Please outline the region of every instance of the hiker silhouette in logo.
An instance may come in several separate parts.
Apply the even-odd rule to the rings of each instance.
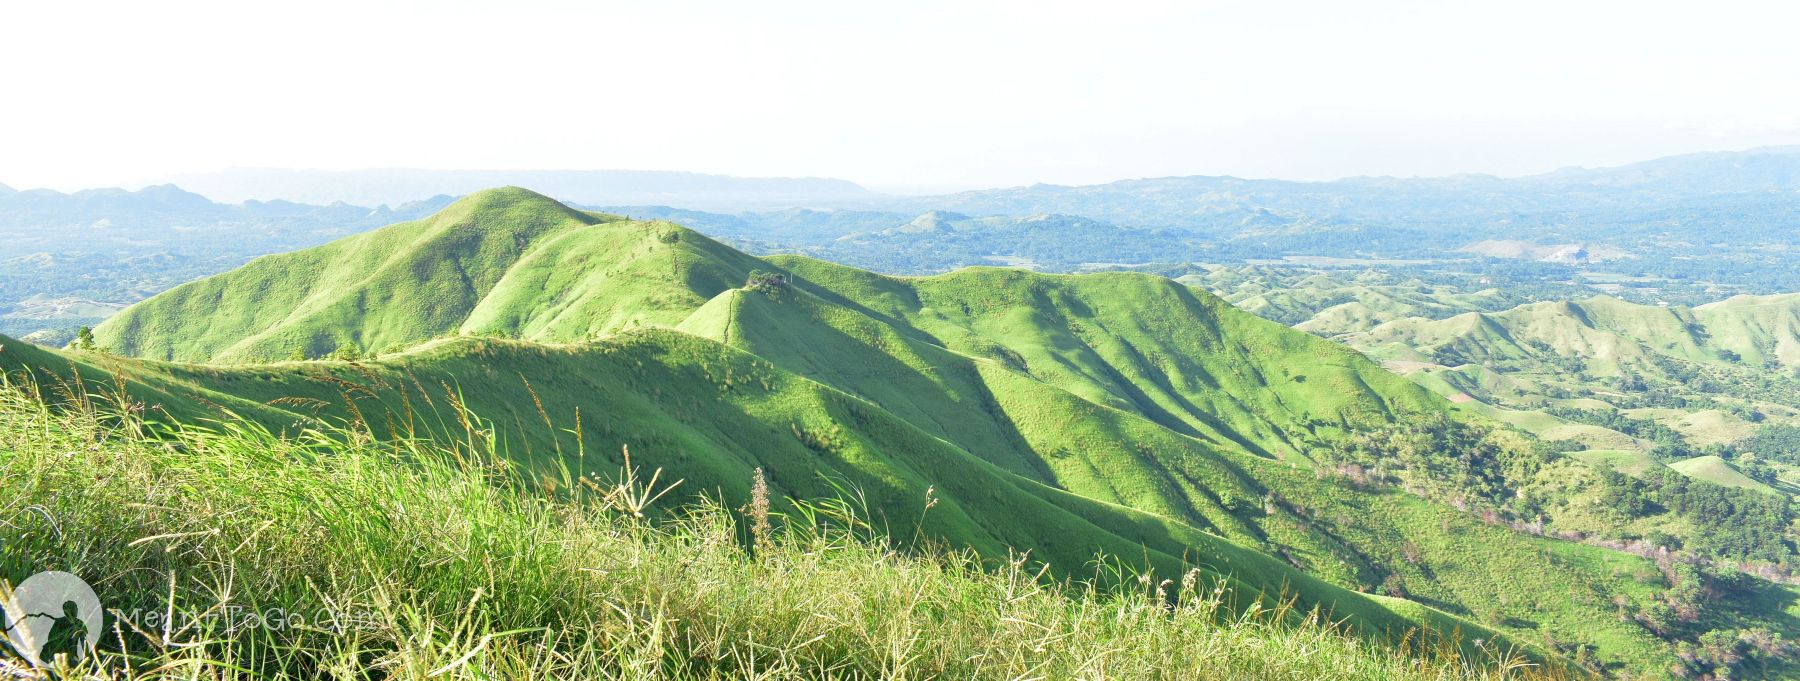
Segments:
[[[72,659],[78,659],[85,654],[84,644],[87,638],[88,627],[78,613],[79,607],[74,601],[65,601],[62,605],[62,612],[57,614],[42,612],[28,613],[20,625],[35,633],[32,639],[38,644],[37,658],[45,662],[53,661],[58,654],[67,654]]]
[[[72,659],[78,659],[86,653],[84,645],[87,638],[87,625],[80,617],[78,605],[71,600],[63,604],[63,612],[52,620],[50,633],[47,638],[45,650],[39,656],[45,659],[52,659],[56,653],[68,653]]]
[[[34,665],[43,666],[58,654],[68,654],[71,659],[80,659],[97,643],[101,633],[102,609],[97,596],[86,583],[74,575],[64,572],[45,572],[32,576],[13,589],[13,599],[5,609],[9,615],[18,615],[18,621],[8,621],[5,633],[13,648]]]

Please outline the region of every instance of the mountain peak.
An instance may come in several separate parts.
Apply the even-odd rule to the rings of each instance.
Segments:
[[[508,185],[480,190],[464,195],[451,204],[450,208],[461,207],[470,208],[475,207],[492,208],[528,204],[547,206],[553,204],[567,209],[566,205],[548,196],[526,188]]]
[[[531,231],[573,221],[590,224],[595,222],[594,218],[555,199],[532,190],[514,186],[507,186],[481,190],[465,195],[425,218],[428,222],[440,224],[457,224],[476,223],[491,226],[503,225],[521,227]]]
[[[187,191],[174,184],[162,184],[145,187],[133,193],[141,197],[168,204],[179,203],[197,205],[212,205],[212,201],[201,195]]]
[[[922,233],[955,231],[953,223],[968,219],[966,215],[945,211],[933,210],[920,215],[913,220],[895,230],[900,233]]]
[[[95,334],[122,354],[187,361],[262,361],[299,353],[317,358],[347,347],[365,351],[401,348],[464,331],[554,342],[578,341],[644,322],[671,326],[717,293],[740,285],[761,263],[705,237],[667,223],[633,221],[582,212],[532,190],[502,186],[469,194],[430,216],[347,237],[317,247],[261,258],[239,270],[185,284],[136,304],[95,328]]]

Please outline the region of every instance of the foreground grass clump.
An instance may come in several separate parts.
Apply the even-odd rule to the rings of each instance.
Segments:
[[[61,671],[62,678],[1097,678],[1486,679],[1540,675],[1534,668],[1503,662],[1477,665],[1449,646],[1384,648],[1289,612],[1230,608],[1231,594],[1183,580],[1144,579],[1140,590],[1106,591],[1046,581],[1022,559],[988,569],[963,553],[897,554],[856,519],[853,503],[804,504],[753,539],[748,528],[766,525],[716,505],[639,515],[657,488],[626,472],[617,483],[565,480],[558,490],[520,482],[503,464],[470,448],[376,445],[352,433],[314,433],[285,439],[242,425],[181,429],[145,439],[131,423],[90,413],[58,414],[11,388],[0,388],[0,578],[11,585],[40,570],[65,569],[91,582],[110,613],[96,654]],[[15,656],[0,654],[0,676],[34,677]]]

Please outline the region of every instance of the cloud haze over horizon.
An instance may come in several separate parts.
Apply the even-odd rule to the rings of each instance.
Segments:
[[[1778,3],[1512,3],[1500,10],[1439,3],[932,2],[903,8],[823,2],[523,3],[425,2],[358,3],[329,1],[285,8],[229,3],[36,3],[12,8],[0,34],[0,58],[13,65],[0,114],[0,182],[19,188],[127,185],[228,167],[515,169],[604,168],[689,171],[747,176],[838,177],[885,190],[928,190],[1197,174],[1314,180],[1359,175],[1529,174],[1571,165],[1613,165],[1676,153],[1800,143],[1800,42],[1790,38],[1800,7]]]

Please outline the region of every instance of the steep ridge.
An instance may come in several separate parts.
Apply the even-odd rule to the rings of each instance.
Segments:
[[[131,307],[95,330],[99,344],[126,355],[150,359],[223,363],[325,356],[346,346],[360,353],[385,352],[456,333],[548,342],[575,342],[641,326],[678,326],[749,349],[803,375],[822,377],[895,361],[933,372],[955,363],[967,377],[970,357],[987,358],[1096,404],[1136,413],[1177,432],[1271,456],[1299,453],[1307,439],[1361,419],[1387,420],[1396,412],[1436,410],[1427,394],[1348,351],[1243,313],[1213,296],[1144,274],[1052,276],[989,268],[911,280],[884,279],[887,292],[872,295],[862,278],[879,276],[806,258],[756,259],[671,223],[629,221],[582,213],[523,189],[509,188],[470,195],[437,215],[304,251],[263,258],[239,270],[185,285]],[[746,317],[731,339],[703,330],[708,322],[730,324],[742,302],[726,295],[759,267],[788,274],[808,319],[787,319],[800,308],[770,308]],[[827,383],[858,395],[921,396],[919,410],[952,404],[927,391],[841,375]],[[955,393],[969,396],[988,389],[978,378]],[[917,355],[888,358],[889,350]]]
[[[261,258],[237,270],[184,285],[127,309],[94,330],[99,343],[129,356],[176,361],[241,362],[324,356],[344,347],[360,353],[391,351],[456,332],[494,334],[552,342],[577,340],[642,324],[671,325],[712,296],[744,279],[752,259],[669,223],[641,223],[577,211],[527,189],[507,188],[471,194],[425,220],[399,224],[311,249]]]
[[[1056,386],[1091,402],[1141,415],[1174,431],[1268,456],[1298,454],[1312,438],[1370,420],[1385,421],[1398,414],[1441,410],[1442,403],[1343,346],[1308,336],[1240,311],[1216,297],[1162,278],[1138,274],[1046,275],[1008,269],[975,268],[919,279],[895,279],[806,258],[775,256],[768,259],[799,275],[799,281],[820,287],[959,353],[988,358],[1042,383]]]
[[[504,189],[468,197],[426,219],[385,228],[307,250],[260,258],[237,270],[180,286],[125,310],[95,330],[98,341],[127,355],[181,361],[274,360],[298,349],[310,355],[326,354],[346,343],[365,348],[424,340],[457,329],[457,324],[497,282],[507,265],[517,260],[535,240],[564,230],[595,225],[601,221],[520,189]]]

